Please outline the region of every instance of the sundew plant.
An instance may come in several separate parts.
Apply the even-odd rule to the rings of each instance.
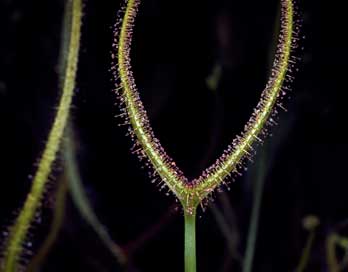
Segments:
[[[245,166],[254,156],[256,145],[263,142],[269,131],[276,122],[277,110],[284,109],[283,98],[293,78],[292,73],[296,60],[292,53],[298,41],[298,24],[295,18],[295,8],[292,0],[279,0],[280,16],[280,29],[278,35],[277,47],[268,81],[264,89],[260,94],[260,98],[242,132],[234,138],[215,162],[194,179],[187,178],[156,137],[148,116],[137,88],[137,80],[133,75],[131,62],[132,39],[137,13],[141,12],[142,0],[127,0],[117,15],[118,19],[114,26],[111,57],[112,61],[111,68],[117,103],[120,109],[121,124],[128,126],[128,131],[133,142],[132,153],[134,153],[149,166],[150,181],[177,199],[181,205],[185,223],[184,242],[184,272],[197,272],[196,257],[196,224],[197,208],[208,206],[217,190],[227,190],[230,182],[243,174]],[[1,242],[3,250],[0,261],[0,271],[6,272],[19,271],[38,271],[42,260],[56,236],[62,219],[61,211],[66,200],[65,196],[69,190],[82,216],[93,228],[102,242],[123,267],[127,267],[127,253],[114,242],[95,214],[81,183],[74,156],[75,152],[73,126],[69,117],[75,87],[81,36],[82,8],[82,0],[67,0],[60,56],[60,87],[61,93],[55,116],[30,189],[24,203],[12,225],[8,229],[6,238]],[[38,253],[33,253],[33,259],[27,263],[22,261],[24,253],[24,245],[28,240],[28,233],[44,198],[53,163],[57,160],[57,153],[61,152],[62,164],[68,180],[68,185],[61,180],[56,193],[56,200],[59,205],[55,213],[56,219],[44,245]]]
[[[146,156],[154,170],[153,177],[158,175],[161,180],[179,200],[184,210],[185,222],[185,272],[196,272],[196,237],[195,233],[196,213],[198,205],[208,201],[213,191],[226,183],[226,177],[241,174],[243,167],[243,161],[251,157],[253,152],[253,146],[257,141],[261,142],[266,133],[266,127],[272,124],[276,107],[282,107],[281,98],[284,92],[283,85],[292,66],[291,52],[294,40],[294,8],[291,0],[281,0],[281,28],[277,53],[273,65],[271,76],[250,119],[241,135],[237,136],[213,165],[204,170],[200,176],[192,180],[188,180],[172,159],[166,153],[159,140],[155,138],[145,110],[138,93],[131,69],[130,53],[133,28],[140,3],[138,0],[129,0],[127,4],[120,28],[115,31],[116,38],[115,51],[117,50],[117,65],[114,69],[116,82],[120,78],[121,91],[119,95],[126,115],[125,121],[131,125],[132,129],[131,135],[134,139],[136,152],[140,157]]]

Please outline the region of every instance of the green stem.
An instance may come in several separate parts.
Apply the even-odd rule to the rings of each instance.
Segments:
[[[185,272],[196,272],[196,212],[189,213],[185,211]]]

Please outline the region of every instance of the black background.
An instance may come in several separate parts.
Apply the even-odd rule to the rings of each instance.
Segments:
[[[242,130],[265,85],[276,39],[278,1],[260,1],[252,0],[241,3],[231,0],[179,1],[143,0],[137,18],[132,53],[134,76],[155,132],[162,144],[188,177],[194,178],[217,158],[234,136]],[[321,220],[307,271],[326,271],[325,239],[348,215],[346,164],[347,145],[345,136],[346,116],[346,63],[347,48],[343,40],[346,31],[342,3],[309,0],[298,3],[299,17],[303,20],[297,56],[303,59],[295,65],[299,69],[286,103],[287,112],[279,113],[279,125],[273,129],[274,134],[259,150],[258,154],[267,154],[267,169],[253,271],[293,271],[298,264],[308,233],[302,226],[302,219],[309,214],[315,214]],[[81,175],[89,197],[99,217],[117,243],[127,248],[135,244],[143,234],[153,234],[134,251],[131,271],[183,271],[183,221],[182,212],[172,196],[168,197],[151,183],[136,157],[128,152],[132,144],[126,133],[126,128],[116,125],[122,121],[114,118],[119,112],[110,74],[113,28],[121,2],[88,0],[84,2],[83,28],[77,85],[72,115],[78,140],[78,156]],[[2,159],[0,177],[0,228],[5,231],[17,214],[30,187],[29,174],[33,174],[52,122],[59,95],[57,71],[62,17],[65,2],[56,0],[0,0],[0,147]],[[64,225],[55,245],[46,261],[43,271],[122,271],[118,265],[84,221],[69,199]],[[240,271],[241,260],[230,260],[225,240],[209,207],[206,212],[200,211],[197,225],[198,271]],[[253,176],[249,172],[229,185],[231,191],[225,190],[234,214],[230,227],[236,232],[238,253],[244,255],[253,195]],[[61,174],[61,163],[57,162],[43,205],[41,219],[31,231],[32,253],[36,250],[47,233],[52,216],[51,209],[55,186]],[[223,68],[217,91],[207,88],[206,80],[213,70],[215,64]],[[215,203],[221,207],[221,197],[217,194]],[[344,224],[340,231],[345,234]]]

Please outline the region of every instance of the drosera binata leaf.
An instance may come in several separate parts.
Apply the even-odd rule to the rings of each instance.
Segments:
[[[210,196],[215,189],[225,183],[228,176],[235,175],[240,175],[243,170],[243,160],[253,157],[253,144],[262,142],[267,133],[267,127],[275,125],[274,117],[278,108],[284,108],[282,104],[282,98],[288,88],[283,84],[292,80],[291,70],[296,60],[292,56],[292,50],[297,41],[297,29],[294,17],[294,6],[292,0],[280,0],[281,6],[281,24],[276,55],[273,64],[270,77],[257,105],[254,110],[242,133],[234,139],[215,163],[202,172],[200,176],[190,181],[185,176],[172,159],[167,154],[159,141],[155,136],[137,89],[131,67],[130,55],[133,29],[137,12],[140,4],[140,0],[128,0],[123,10],[123,18],[115,24],[115,31],[114,50],[111,57],[115,60],[112,70],[114,74],[115,82],[119,82],[116,88],[119,98],[125,125],[130,125],[131,135],[134,140],[134,152],[141,158],[146,157],[161,180],[176,196],[182,204],[186,212],[191,213],[195,211],[198,205]]]
[[[19,264],[21,256],[23,252],[23,244],[25,243],[29,229],[41,202],[52,166],[56,158],[67,121],[69,116],[75,83],[80,42],[82,10],[82,0],[68,0],[66,12],[71,12],[71,22],[67,30],[68,34],[65,38],[69,38],[66,60],[66,65],[62,87],[62,93],[57,110],[53,125],[49,133],[45,148],[40,159],[36,173],[33,179],[31,190],[28,194],[23,207],[20,212],[16,220],[9,230],[9,235],[5,243],[4,261],[0,265],[0,271],[8,272],[19,271]]]
[[[280,0],[281,8],[281,23],[277,49],[270,76],[265,88],[262,93],[260,99],[242,133],[234,139],[219,158],[198,177],[190,182],[167,154],[159,141],[155,136],[137,89],[131,67],[130,53],[133,30],[136,15],[140,4],[140,0],[128,0],[123,11],[123,18],[115,24],[115,34],[112,57],[115,62],[111,69],[114,74],[115,82],[119,82],[115,89],[119,96],[121,115],[124,119],[123,125],[130,125],[128,131],[134,141],[133,152],[137,154],[140,159],[147,158],[154,171],[152,176],[159,175],[161,183],[168,187],[176,196],[183,206],[185,222],[185,272],[196,272],[196,212],[198,205],[204,203],[215,190],[226,183],[226,178],[232,175],[240,175],[244,168],[244,161],[251,158],[254,152],[253,146],[258,142],[262,142],[267,133],[267,127],[275,124],[274,118],[277,112],[276,108],[284,108],[282,104],[282,98],[287,88],[284,83],[292,80],[291,71],[296,59],[292,58],[292,49],[296,47],[298,28],[294,19],[294,5],[292,0]]]

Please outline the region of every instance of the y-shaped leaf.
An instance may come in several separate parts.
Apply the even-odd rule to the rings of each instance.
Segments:
[[[277,52],[274,61],[271,75],[258,103],[249,121],[245,126],[245,130],[241,135],[236,137],[216,162],[202,173],[199,177],[189,182],[174,162],[166,153],[160,143],[155,137],[151,127],[145,110],[138,93],[131,68],[130,53],[133,28],[140,0],[128,0],[121,26],[116,32],[118,36],[116,43],[118,66],[114,69],[116,78],[120,78],[121,87],[117,87],[122,90],[121,99],[125,104],[125,110],[128,117],[127,121],[131,124],[138,148],[137,153],[141,156],[146,156],[163,181],[177,197],[181,202],[187,213],[194,213],[199,203],[215,190],[214,189],[223,183],[225,178],[233,173],[238,173],[240,165],[244,158],[251,156],[253,143],[261,141],[263,129],[274,121],[271,117],[277,104],[283,93],[282,87],[291,66],[291,52],[294,35],[294,10],[292,0],[281,0],[281,27]]]
[[[262,139],[266,125],[274,123],[272,116],[277,105],[281,107],[279,100],[283,93],[283,85],[291,66],[291,53],[294,37],[294,10],[292,0],[281,0],[281,27],[278,48],[274,62],[271,75],[258,103],[249,121],[245,126],[244,132],[235,138],[213,165],[208,168],[197,178],[191,181],[187,179],[175,163],[166,153],[160,143],[155,137],[147,115],[137,90],[131,67],[130,53],[133,28],[140,0],[128,0],[120,29],[116,29],[115,48],[118,54],[112,53],[114,59],[117,55],[118,62],[113,68],[116,80],[120,79],[120,85],[116,90],[122,90],[120,97],[125,106],[122,115],[127,117],[125,122],[130,124],[132,137],[135,138],[135,152],[141,157],[147,157],[155,171],[180,201],[184,209],[185,219],[185,272],[196,272],[196,250],[195,219],[197,206],[220,185],[225,182],[225,178],[234,173],[239,173],[244,159],[252,155],[254,143]]]

